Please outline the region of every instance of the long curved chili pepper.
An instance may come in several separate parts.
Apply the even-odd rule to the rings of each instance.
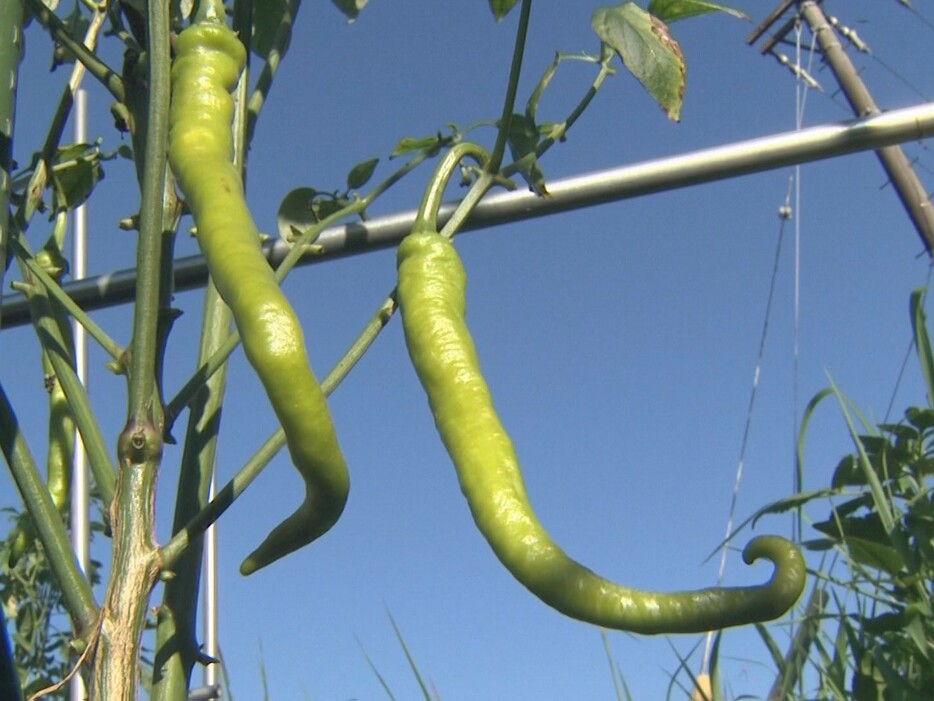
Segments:
[[[438,432],[452,461],[475,523],[504,566],[531,592],[548,605],[573,618],[609,628],[649,634],[698,632],[774,619],[786,612],[798,599],[805,584],[805,564],[799,550],[790,542],[774,535],[751,539],[742,554],[747,564],[764,557],[776,566],[771,578],[764,585],[667,593],[634,589],[606,580],[569,557],[552,539],[536,517],[527,498],[515,450],[494,409],[491,393],[480,371],[478,356],[465,320],[465,271],[451,241],[433,231],[436,212],[426,213],[424,204],[440,200],[426,195],[417,220],[422,227],[432,224],[431,230],[417,229],[403,240],[397,251],[398,281],[397,291],[406,343],[414,368],[426,393]],[[431,187],[436,193],[443,184],[434,179]]]
[[[246,205],[240,173],[231,162],[232,142],[230,131],[233,109],[231,94],[245,63],[245,50],[233,31],[221,22],[206,21],[193,24],[179,34],[172,69],[172,93],[170,113],[169,162],[197,226],[197,240],[218,291],[231,310],[248,359],[262,383],[284,432],[292,461],[306,484],[304,503],[272,532],[241,564],[240,572],[247,575],[318,538],[332,527],[343,511],[349,491],[349,479],[323,393],[309,366],[300,325],[262,252],[255,224]]]

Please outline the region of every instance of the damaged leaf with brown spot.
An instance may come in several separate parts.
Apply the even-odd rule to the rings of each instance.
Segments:
[[[664,22],[633,3],[628,2],[618,6],[598,9],[592,14],[592,27],[604,44],[620,56],[624,64],[662,108],[670,120],[679,121],[684,95],[686,75],[686,65],[679,45]]]

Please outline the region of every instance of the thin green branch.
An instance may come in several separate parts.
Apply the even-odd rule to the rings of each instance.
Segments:
[[[133,344],[130,361],[129,396],[128,413],[134,423],[139,426],[153,421],[158,318],[160,309],[160,280],[164,215],[163,201],[166,182],[166,149],[168,137],[169,74],[170,64],[168,7],[163,7],[164,3],[149,3],[151,18],[147,28],[148,64],[148,93],[139,231],[137,253],[137,280],[133,324]],[[158,17],[158,25],[152,22]]]
[[[457,206],[445,224],[440,233],[450,239],[465,223],[474,209],[490,189],[501,182],[501,177],[484,171],[478,178],[468,191],[464,198],[458,202]]]
[[[469,157],[475,159],[482,168],[490,158],[485,149],[471,142],[459,142],[447,151],[437,165],[426,188],[413,225],[413,231],[437,231],[437,216],[447,186],[451,178],[463,159]]]
[[[32,280],[31,269],[26,266],[23,253],[29,253],[21,237],[21,232],[17,231],[13,242],[37,334],[43,349],[47,352],[68,403],[88,456],[90,467],[106,510],[112,501],[115,487],[115,469],[99,425],[96,420],[84,387],[74,369],[66,341],[62,337],[60,328],[54,317],[43,287]]]
[[[288,50],[291,39],[293,27],[301,5],[301,0],[288,0],[274,37],[272,46],[249,100],[246,118],[246,144],[251,143],[259,116],[271,89],[274,78],[280,64]]]
[[[513,54],[498,132],[495,144],[487,166],[487,173],[497,173],[501,165],[505,152],[519,81],[527,36],[532,0],[523,0],[520,11]]]
[[[19,427],[18,419],[0,382],[0,446],[21,496],[42,543],[51,569],[57,578],[77,636],[82,637],[94,627],[99,613],[89,582],[76,562],[64,523],[39,475],[38,468]]]
[[[87,71],[99,81],[117,101],[124,102],[125,94],[123,82],[119,74],[98,57],[91,49],[71,35],[64,23],[40,0],[26,0],[33,15],[40,24],[45,28],[54,39],[71,52]]]
[[[591,85],[563,122],[555,124],[549,135],[538,144],[534,152],[527,155],[504,167],[501,172],[503,176],[510,176],[530,166],[556,143],[564,139],[568,132],[588,107],[607,78],[616,73],[610,64],[613,54],[607,53],[599,59],[599,71]]]
[[[125,349],[115,341],[78,305],[71,298],[62,288],[36,261],[20,236],[15,236],[11,242],[11,247],[35,280],[41,284],[47,295],[59,303],[66,312],[77,321],[111,358],[118,360],[122,359]]]

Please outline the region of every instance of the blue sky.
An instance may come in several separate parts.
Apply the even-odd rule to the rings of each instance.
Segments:
[[[715,585],[717,560],[704,561],[721,540],[728,515],[781,221],[777,213],[797,175],[801,203],[785,226],[775,299],[736,513],[738,520],[791,491],[796,423],[807,401],[832,379],[871,419],[885,418],[910,341],[908,296],[927,279],[929,261],[874,156],[866,153],[792,169],[785,169],[464,235],[456,240],[468,273],[468,319],[501,417],[516,444],[531,501],[545,526],[570,555],[602,574],[634,587],[671,590]],[[443,700],[612,698],[613,686],[599,630],[556,614],[528,594],[500,565],[474,527],[406,354],[396,319],[330,400],[351,475],[351,500],[335,530],[309,548],[247,579],[236,573],[240,560],[299,502],[302,484],[283,453],[220,522],[220,640],[235,699],[260,699],[262,664],[272,699],[379,699],[383,693],[361,652],[363,647],[400,700],[419,695],[386,613],[390,610],[415,659]],[[493,23],[485,2],[373,1],[352,26],[328,3],[306,3],[250,152],[248,198],[261,230],[273,232],[278,202],[292,187],[340,188],[351,164],[381,156],[380,176],[392,168],[385,157],[399,138],[498,117],[516,19]],[[673,26],[689,64],[682,123],[672,124],[620,65],[566,143],[549,153],[542,165],[551,179],[796,128],[797,88],[791,73],[744,43],[752,24],[714,15]],[[394,253],[381,251],[296,270],[284,284],[305,327],[311,363],[320,377],[334,364],[394,284]],[[930,53],[934,7],[920,0],[909,11],[894,0],[853,0],[824,4],[871,45],[873,57],[849,52],[881,108],[897,108],[931,99]],[[217,468],[225,481],[274,428],[274,418],[251,371],[240,354],[232,359]],[[100,273],[133,265],[133,235],[116,230],[116,220],[135,212],[138,195],[127,163],[113,162],[90,209],[90,272]],[[589,15],[600,3],[538,3],[533,13],[520,97],[522,101],[556,51],[597,51]],[[691,654],[701,637],[648,638],[610,632],[611,650],[636,700],[663,698],[680,656]],[[38,146],[65,72],[48,75],[48,40],[34,27],[28,30],[14,153],[22,164]],[[27,328],[0,335],[1,377],[38,456],[44,452],[44,400],[34,338]],[[728,631],[720,658],[731,694],[764,696],[775,674],[755,633]],[[838,411],[828,403],[813,420],[805,465],[805,488],[825,486],[838,460],[851,448]],[[176,306],[184,310],[169,344],[167,386],[179,388],[193,368],[201,292],[177,294]],[[124,381],[106,373],[103,353],[91,349],[89,390],[111,445],[124,425]],[[590,82],[592,66],[566,64],[541,103],[542,119],[562,118]],[[815,58],[814,72],[825,91],[808,93],[802,109],[804,126],[850,118],[830,73]],[[161,541],[168,536],[179,447],[168,446],[157,493]],[[413,208],[430,173],[423,167],[375,205],[373,215]],[[107,111],[111,99],[89,81],[91,133],[112,149],[120,143]],[[895,414],[925,399],[913,357],[894,397]],[[724,584],[752,584],[768,578],[769,566],[745,567],[736,552],[729,556]],[[127,342],[130,309],[97,311],[93,317],[120,341]],[[795,228],[800,234],[800,356],[794,361]],[[923,143],[905,145],[929,190],[934,162]],[[790,519],[763,519],[755,532],[791,533]],[[757,23],[773,3],[735,1]],[[0,505],[19,504],[9,481],[0,481]],[[38,219],[28,233],[36,246],[46,233]],[[195,243],[180,237],[179,255],[195,253]]]

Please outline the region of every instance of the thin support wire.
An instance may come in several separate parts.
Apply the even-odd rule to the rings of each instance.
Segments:
[[[729,548],[727,544],[733,532],[736,510],[749,440],[761,373],[779,266],[783,244],[785,227],[790,209],[790,200],[791,184],[789,184],[789,191],[779,211],[781,222],[776,247],[770,284],[752,384],[733,487],[727,521],[723,546],[721,548],[717,579],[718,584],[722,582]],[[709,673],[708,667],[713,639],[713,630],[706,634],[704,651],[701,668],[704,673]]]
[[[794,420],[793,426],[797,426],[798,384],[799,368],[800,248],[800,165],[795,165],[793,174],[790,178],[784,201],[779,209],[780,225],[764,318],[740,449],[723,543],[720,554],[717,578],[718,584],[722,583],[728,554],[728,544],[732,536],[740,490],[763,362],[786,226],[788,220],[794,217],[795,228],[794,279],[793,402]],[[804,109],[810,84],[804,77],[810,74],[815,54],[815,37],[812,37],[807,68],[803,68],[797,73],[795,96],[795,117],[796,131],[803,128]],[[713,640],[713,632],[707,632],[701,668],[702,673],[710,673],[708,668]],[[801,22],[796,22],[795,66],[802,67]],[[794,209],[791,203],[794,194]],[[795,532],[801,528],[796,525]]]
[[[795,243],[794,266],[793,315],[793,341],[792,345],[793,367],[792,390],[792,428],[791,445],[794,456],[797,438],[796,431],[799,421],[800,360],[801,302],[800,296],[801,280],[801,166],[797,163],[794,168],[794,235]],[[800,131],[803,127],[808,90],[799,83],[796,87],[796,129]],[[794,542],[800,542],[802,538],[802,525],[799,511],[792,511],[792,530]],[[796,465],[792,478],[792,493],[799,493],[802,488],[800,471]],[[817,36],[815,32],[811,32],[808,65],[812,65],[816,54]],[[801,37],[802,23],[797,24],[796,49],[800,61],[802,46]]]
[[[918,21],[919,21],[930,29],[934,30],[934,23],[924,15],[923,15],[915,8],[908,3],[907,0],[899,0],[901,5],[915,15]]]

